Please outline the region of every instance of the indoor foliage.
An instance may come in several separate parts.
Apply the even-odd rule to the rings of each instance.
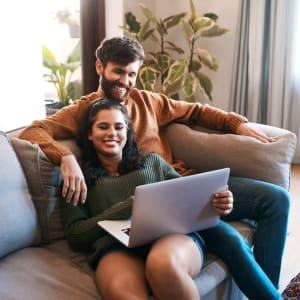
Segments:
[[[54,85],[56,90],[58,99],[61,106],[65,106],[70,104],[70,100],[74,100],[79,98],[81,93],[81,83],[78,81],[72,81],[72,75],[77,69],[80,65],[80,42],[78,42],[74,49],[68,56],[65,62],[58,62],[56,58],[52,52],[46,46],[42,45],[43,57],[43,65],[49,72],[45,73],[44,76],[50,82]]]
[[[181,91],[186,101],[195,101],[195,91],[200,90],[201,94],[212,100],[212,83],[209,77],[203,71],[203,67],[215,71],[219,68],[216,59],[210,54],[208,50],[201,48],[199,45],[201,37],[216,37],[224,34],[229,30],[218,25],[218,16],[213,13],[209,13],[199,16],[194,5],[193,0],[190,0],[190,13],[184,12],[161,19],[156,17],[152,11],[143,4],[140,4],[140,8],[146,20],[143,23],[137,20],[136,16],[131,12],[125,13],[125,23],[122,29],[138,40],[143,44],[147,41],[150,40],[158,45],[158,51],[147,53],[147,58],[140,71],[137,86],[143,89],[162,92],[175,99],[179,99],[179,93]],[[188,46],[187,52],[173,42],[168,40],[168,34],[170,29],[175,27],[179,30],[178,34],[183,34]]]

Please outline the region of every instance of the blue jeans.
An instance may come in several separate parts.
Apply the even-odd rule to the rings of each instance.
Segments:
[[[240,236],[236,230],[226,223],[222,221],[216,227],[206,230],[200,232],[209,250],[225,261],[234,279],[240,288],[249,299],[282,299],[277,291],[279,280],[282,257],[286,238],[290,199],[288,192],[279,186],[256,180],[244,178],[230,177],[229,182],[229,188],[233,194],[234,198],[234,209],[230,215],[221,218],[225,221],[229,221],[246,219],[250,219],[256,221],[256,230],[254,236],[254,246],[252,251],[250,245]]]

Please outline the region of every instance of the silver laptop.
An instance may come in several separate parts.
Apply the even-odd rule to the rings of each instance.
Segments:
[[[97,222],[99,225],[123,244],[128,247],[133,247],[138,246],[152,242],[162,236],[173,233],[179,233],[184,234],[209,228],[217,225],[220,217],[218,213],[213,209],[211,200],[213,193],[225,190],[228,180],[230,171],[229,167],[212,171],[168,180],[139,186],[135,190],[133,205],[132,216],[130,220],[105,220]]]

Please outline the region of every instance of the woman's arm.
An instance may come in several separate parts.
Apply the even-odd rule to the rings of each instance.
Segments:
[[[124,201],[118,203],[105,210],[97,216],[93,217],[89,217],[89,212],[87,204],[80,204],[76,206],[70,203],[66,203],[65,199],[61,199],[61,211],[65,234],[68,241],[72,249],[76,251],[87,251],[91,249],[93,243],[99,238],[107,234],[107,232],[100,227],[96,222],[107,219],[125,219],[131,217],[133,199],[134,198],[130,197]]]

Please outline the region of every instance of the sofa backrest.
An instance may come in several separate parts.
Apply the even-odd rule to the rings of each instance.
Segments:
[[[270,135],[278,137],[275,143],[262,143],[253,138],[231,134],[210,133],[193,130],[185,125],[179,124],[172,124],[166,129],[166,134],[170,142],[175,157],[184,160],[191,167],[199,171],[203,171],[227,167],[231,168],[231,175],[248,177],[262,180],[280,185],[288,190],[289,186],[289,176],[291,162],[295,151],[297,139],[293,133],[282,129],[268,126],[260,128]],[[27,141],[12,136],[11,141],[18,156],[25,173],[31,193],[32,198],[38,213],[41,229],[43,242],[48,243],[58,239],[64,238],[64,232],[60,218],[59,203],[58,199],[61,191],[61,184],[62,180],[59,167],[55,166],[45,155],[38,145],[34,145]],[[80,157],[80,151],[75,142],[71,140],[60,141],[73,152],[78,160]]]
[[[39,224],[37,218],[37,214],[33,204],[23,171],[18,159],[5,133],[0,132],[0,176],[1,180],[0,187],[0,235],[1,239],[0,246],[0,258],[12,252],[25,247],[39,244],[41,238]]]

